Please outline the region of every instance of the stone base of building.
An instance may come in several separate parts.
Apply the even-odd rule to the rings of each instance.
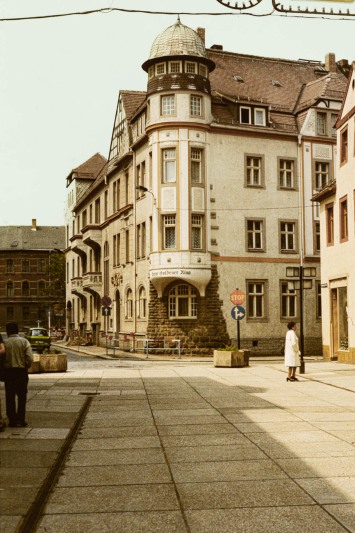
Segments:
[[[344,351],[340,350],[335,353],[333,357],[331,357],[331,353],[330,346],[326,345],[323,345],[323,354],[324,360],[329,361],[336,361],[340,363],[342,363],[355,364],[355,348],[350,347],[349,350]]]

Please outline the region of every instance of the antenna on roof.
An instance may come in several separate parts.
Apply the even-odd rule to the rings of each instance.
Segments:
[[[181,24],[180,17],[180,16],[178,13],[176,24]]]

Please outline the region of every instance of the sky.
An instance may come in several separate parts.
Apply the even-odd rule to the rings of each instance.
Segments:
[[[107,159],[119,90],[146,90],[147,77],[140,65],[149,57],[150,48],[157,35],[176,21],[176,14],[157,15],[111,11],[105,13],[35,20],[12,21],[0,20],[0,225],[31,225],[32,219],[36,218],[38,225],[63,225],[66,200],[66,178],[71,171],[99,151]],[[206,28],[206,47],[222,43],[224,50],[248,54],[289,59],[309,59],[323,61],[326,53],[334,52],[337,59],[355,60],[354,34],[355,30],[355,18],[334,17],[330,20],[322,18],[304,18],[278,15],[258,16],[272,11],[271,0],[262,0],[261,4],[241,15],[213,0],[50,0],[0,0],[0,19],[38,16],[106,8],[197,13],[226,13],[226,16],[192,15],[181,15],[181,22],[193,28],[202,27]],[[355,3],[335,3],[318,1],[316,7],[325,6],[355,12]],[[307,7],[306,0],[285,0],[285,5]]]

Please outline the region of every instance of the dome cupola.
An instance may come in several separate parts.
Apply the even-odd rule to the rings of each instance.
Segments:
[[[206,56],[205,46],[200,36],[192,29],[181,23],[180,18],[178,18],[175,24],[169,27],[156,37],[151,48],[149,60],[169,56],[195,56],[205,58]]]

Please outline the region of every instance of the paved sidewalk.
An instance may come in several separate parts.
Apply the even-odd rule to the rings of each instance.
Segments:
[[[281,364],[252,365],[248,368],[214,368],[210,362],[198,365],[170,363],[124,368],[112,360],[112,366],[101,368],[70,368],[66,374],[31,374],[28,408],[28,428],[7,428],[0,436],[1,471],[0,484],[1,528],[8,533],[18,531],[61,532],[260,533],[318,532],[335,533],[355,530],[355,365],[307,361],[305,374],[298,383],[286,382],[285,367]],[[2,406],[5,397],[1,386]]]

